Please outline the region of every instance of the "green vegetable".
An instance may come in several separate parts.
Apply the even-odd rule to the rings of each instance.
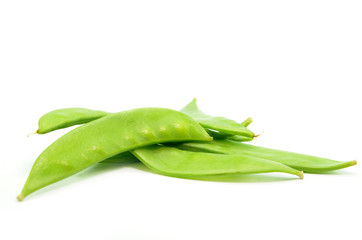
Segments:
[[[82,108],[66,108],[64,109],[60,109],[49,112],[45,114],[40,118],[38,123],[39,127],[36,133],[43,134],[56,130],[68,127],[75,125],[86,123],[97,119],[106,116],[108,113],[101,111]]]
[[[215,140],[209,143],[184,143],[178,146],[182,149],[206,151],[215,153],[232,154],[241,154],[261,158],[270,160],[282,163],[293,168],[306,172],[313,173],[319,173],[345,168],[351,166],[356,165],[357,161],[350,161],[344,162],[332,160],[324,158],[278,150],[271,149],[227,140]]]
[[[246,128],[252,121],[251,117],[247,119],[242,123],[240,124],[232,120],[221,117],[213,117],[202,113],[196,104],[196,99],[195,99],[187,105],[181,111],[191,116],[197,121],[216,139],[231,139],[237,141],[251,141],[255,136],[251,131]],[[39,119],[39,127],[36,133],[43,134],[56,130],[80,124],[87,123],[105,116],[111,113],[83,108],[63,108],[46,113]],[[213,129],[215,130],[210,130],[209,128]],[[237,132],[237,135],[233,134]]]
[[[244,174],[257,173],[282,172],[292,174],[303,178],[303,172],[294,169],[277,162],[245,155],[237,154],[229,154],[231,155],[186,151],[171,147],[155,145],[145,147],[132,150],[131,151],[135,156],[147,166],[157,172],[165,175],[177,177],[182,177],[186,178],[191,177],[216,175],[225,174]]]
[[[108,115],[104,117],[81,126],[69,132],[57,140],[41,153],[35,162],[18,200],[22,200],[26,196],[35,191],[72,175],[96,163],[111,157],[117,154],[141,147],[158,143],[169,142],[208,141],[213,140],[199,124],[190,117],[180,112],[168,109],[158,108],[141,108]]]
[[[221,117],[214,117],[206,114],[201,111],[196,104],[196,99],[194,99],[180,111],[190,116],[198,122],[205,128],[212,129],[220,132],[225,134],[238,135],[246,137],[252,139],[255,137],[255,134],[249,130],[243,125],[232,120]],[[251,119],[246,122],[247,126]]]
[[[59,129],[79,124],[83,125],[69,132],[57,140],[41,153],[35,162],[21,193],[18,197],[19,202],[28,195],[42,188],[72,175],[96,163],[140,161],[158,173],[170,176],[188,178],[225,174],[240,174],[278,172],[293,174],[303,178],[303,172],[320,173],[356,165],[356,161],[341,162],[324,158],[255,146],[241,142],[252,140],[257,136],[247,128],[252,121],[251,117],[240,123],[221,117],[215,117],[205,114],[198,108],[195,99],[180,111],[161,108],[141,108],[115,113],[111,113],[81,108],[72,108],[60,109],[47,113],[40,118],[38,133],[42,134]]]

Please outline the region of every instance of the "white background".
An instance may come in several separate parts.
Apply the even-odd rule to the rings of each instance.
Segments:
[[[131,108],[152,106],[179,109],[196,97],[200,108],[206,113],[223,116],[240,121],[251,115],[255,122],[249,127],[257,133],[264,132],[253,144],[342,160],[361,160],[361,88],[359,84],[362,79],[362,1],[197,1],[75,1],[5,1],[0,2],[0,102],[1,106],[0,209],[0,239],[236,239],[362,239],[361,165],[330,174],[316,175],[306,173],[304,181],[285,174],[273,174],[233,177],[221,177],[205,181],[180,179],[157,175],[140,164],[123,164],[97,165],[65,180],[34,193],[19,204],[16,199],[37,156],[49,145],[69,129],[27,138],[26,134],[36,130],[38,117],[51,110],[68,107],[83,107],[116,112]]]

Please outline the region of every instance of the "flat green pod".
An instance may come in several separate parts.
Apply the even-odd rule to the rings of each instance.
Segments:
[[[313,156],[308,155],[273,149],[237,142],[226,140],[215,140],[209,143],[184,143],[178,146],[182,149],[194,150],[198,149],[199,150],[217,153],[232,154],[242,154],[246,155],[270,160],[282,163],[293,168],[306,172],[313,173],[320,173],[344,168],[358,164],[357,161],[347,161],[345,162],[332,160],[330,159]]]
[[[215,117],[205,114],[198,108],[195,97],[190,103],[180,110],[182,112],[190,116],[197,121],[205,128],[216,130],[222,133],[234,135],[239,135],[253,139],[255,135],[253,132],[248,129],[243,125],[232,120],[222,117]],[[244,123],[247,125],[251,122],[251,119]]]
[[[131,151],[140,161],[153,170],[164,175],[186,178],[192,177],[218,175],[231,174],[247,174],[258,173],[281,172],[295,175],[303,179],[303,172],[284,165],[277,162],[240,154],[219,154],[200,152],[185,151],[172,147],[157,145],[149,146],[135,149]]]
[[[206,132],[214,139],[228,139],[230,140],[243,142],[246,141],[251,141],[252,139],[247,137],[236,135],[227,134],[221,133],[217,131],[205,128]],[[114,163],[133,162],[137,162],[138,160],[134,155],[129,152],[125,152],[116,155],[108,159],[102,161],[99,163]],[[241,124],[245,126],[246,127],[253,121],[250,117],[241,123]]]
[[[94,120],[98,119],[107,115],[108,113],[103,111],[87,109],[85,108],[65,108],[61,109],[58,109],[47,113],[42,116],[39,120],[38,125],[38,130],[35,132],[39,134],[44,134],[52,131],[80,124],[87,123]]]
[[[230,140],[242,142],[246,141],[250,141],[253,139],[246,137],[237,135],[233,135],[221,133],[210,129],[205,129],[208,134],[215,139],[228,139]],[[102,161],[99,163],[114,163],[133,162],[137,162],[138,160],[134,155],[129,152],[124,152],[111,157],[111,158]],[[248,126],[251,122],[251,118],[246,119],[242,124],[246,122]]]
[[[22,200],[26,196],[35,191],[72,175],[94,164],[126,151],[145,146],[159,143],[168,142],[205,141],[211,141],[212,139],[198,123],[190,117],[185,114],[174,110],[162,108],[140,108],[111,114],[74,129],[58,139],[40,154],[33,166],[21,193],[18,197],[18,200]]]
[[[105,116],[112,113],[84,108],[64,108],[52,111],[45,114],[39,119],[38,129],[35,133],[43,134],[60,129],[70,127],[76,125],[87,123]],[[205,122],[212,123],[212,126],[216,127],[214,131],[210,132],[216,139],[224,139],[226,138],[241,141],[251,141],[253,133],[245,128],[253,121],[250,117],[248,118],[240,124],[232,120],[220,117],[212,117],[201,112],[196,105],[196,98],[181,111],[187,111],[190,116],[195,118],[195,120],[201,120],[200,124],[203,123],[205,129],[208,129]],[[231,134],[230,131],[235,132],[235,131],[242,132],[242,136]],[[215,131],[217,127],[225,129],[220,131]],[[245,131],[247,132],[245,137]],[[230,130],[225,130],[227,128]]]

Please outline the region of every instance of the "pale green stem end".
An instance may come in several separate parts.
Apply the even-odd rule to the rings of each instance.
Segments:
[[[17,197],[18,202],[19,201],[22,201],[25,197],[23,194],[19,194]]]

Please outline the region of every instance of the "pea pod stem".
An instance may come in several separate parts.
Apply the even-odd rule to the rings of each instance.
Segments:
[[[255,135],[254,138],[254,139],[262,135],[263,133],[264,135],[264,131],[260,133]],[[232,140],[231,138],[230,140]]]
[[[250,117],[249,117],[240,124],[244,126],[244,127],[248,127],[253,121],[254,120]]]
[[[30,136],[38,134],[38,130],[34,131],[36,132],[29,133],[25,136],[29,137],[30,137]]]

